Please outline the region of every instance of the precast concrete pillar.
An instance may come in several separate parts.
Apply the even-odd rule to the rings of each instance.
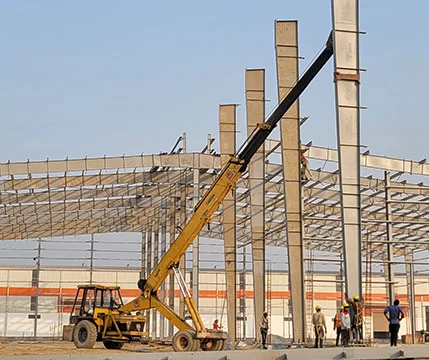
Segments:
[[[234,348],[236,340],[236,322],[237,318],[236,313],[236,232],[236,196],[234,187],[233,191],[226,196],[223,202],[224,249],[225,260],[226,282],[227,311],[228,321],[228,331],[231,341],[231,347]],[[236,109],[237,105],[221,105],[219,109],[220,148],[221,159],[222,167],[236,151]]]
[[[160,231],[159,222],[159,216],[158,212],[155,216],[154,228],[153,239],[153,260],[152,269],[157,265],[159,256],[159,229]],[[152,311],[152,338],[154,341],[157,337],[158,311],[154,309]]]
[[[301,184],[301,158],[299,101],[296,101],[283,117],[280,123],[285,199],[287,243],[288,254],[289,284],[292,306],[293,338],[294,342],[303,342],[305,338],[305,326],[306,322],[305,307],[304,260],[303,226]],[[286,96],[298,80],[298,36],[297,21],[276,21],[276,48],[278,91],[279,102]]]
[[[340,184],[340,190],[342,221],[342,231],[344,251],[346,287],[348,295],[362,297],[361,237],[361,210],[360,187],[360,100],[359,95],[360,77],[359,54],[359,19],[358,15],[359,5],[359,0],[332,0],[334,60],[334,74],[336,101],[337,133]]]
[[[256,152],[249,164],[249,178],[251,225],[252,247],[253,277],[254,303],[255,327],[255,333],[256,341],[260,342],[259,322],[262,317],[265,310],[265,150],[263,144],[260,149]],[[246,101],[247,131],[248,137],[254,131],[258,123],[263,123],[265,116],[265,69],[250,69],[246,71]]]
[[[147,243],[147,235],[145,230],[144,230],[141,235],[142,235],[141,252],[141,262],[140,275],[140,279],[146,279],[146,259],[147,253],[146,249]]]

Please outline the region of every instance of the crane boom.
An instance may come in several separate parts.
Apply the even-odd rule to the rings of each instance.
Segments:
[[[236,155],[232,157],[224,167],[215,181],[196,206],[192,216],[179,235],[166,253],[149,276],[144,287],[145,294],[148,295],[158,289],[171,271],[172,267],[177,266],[180,259],[197,236],[203,227],[210,219],[214,212],[220,205],[228,192],[233,188],[253,156],[266,139],[283,116],[298,98],[330,58],[333,52],[331,39],[330,35],[325,48],[296,84],[263,124],[259,124],[255,132],[250,136]]]
[[[225,165],[213,183],[195,207],[193,214],[181,232],[147,278],[139,280],[138,287],[143,291],[140,296],[118,309],[119,313],[128,313],[152,308],[156,309],[179,330],[173,337],[173,346],[176,351],[190,351],[195,343],[197,348],[201,347],[206,349],[219,350],[223,348],[227,334],[222,331],[211,331],[206,329],[182,275],[177,268],[180,260],[199,233],[205,224],[209,222],[212,215],[220,205],[228,192],[232,190],[253,156],[264,142],[280,120],[327,62],[333,54],[332,37],[330,36],[324,49],[299,80],[284,99],[280,103],[264,123],[258,124],[255,130],[239,150]],[[186,305],[194,323],[195,329],[182,317],[157,297],[157,291],[172,270],[175,274]],[[182,349],[182,344],[188,344]]]

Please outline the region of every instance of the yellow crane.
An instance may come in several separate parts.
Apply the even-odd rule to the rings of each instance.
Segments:
[[[102,340],[106,348],[120,349],[124,343],[148,335],[144,331],[145,317],[140,314],[143,310],[156,309],[179,330],[173,337],[173,347],[175,351],[195,351],[200,348],[206,351],[219,351],[224,349],[225,341],[228,337],[226,332],[206,329],[178,266],[181,258],[224,199],[227,193],[234,187],[254,155],[283,116],[327,62],[333,54],[332,37],[330,36],[324,49],[291,90],[271,114],[264,123],[258,125],[236,154],[232,156],[214,182],[195,207],[193,214],[179,235],[148,277],[149,278],[139,280],[138,285],[143,294],[123,306],[118,287],[106,287],[99,285],[83,285],[78,287],[78,291],[70,319],[72,329],[68,329],[76,346],[80,348],[91,348],[97,340]],[[189,324],[169,306],[158,298],[157,291],[171,272],[174,272],[194,326]]]

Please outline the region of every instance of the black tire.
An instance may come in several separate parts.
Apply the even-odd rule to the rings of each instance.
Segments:
[[[216,340],[212,339],[207,340],[201,344],[201,349],[204,351],[214,351]]]
[[[97,329],[95,325],[91,322],[87,320],[81,320],[75,327],[73,335],[73,342],[77,348],[92,348],[97,340]]]
[[[214,340],[214,346],[213,351],[220,351],[224,350],[225,344],[225,340],[223,339],[216,339],[218,340]]]
[[[196,345],[194,340],[194,336],[191,331],[184,330],[180,330],[173,336],[172,343],[174,351],[179,352],[189,352],[194,351],[194,346]]]
[[[108,340],[104,340],[103,343],[106,349],[116,349],[118,350],[122,348],[124,344],[123,342],[117,342]]]

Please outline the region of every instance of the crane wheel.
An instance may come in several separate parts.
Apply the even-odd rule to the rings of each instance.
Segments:
[[[77,348],[92,348],[97,340],[97,329],[95,325],[91,322],[87,320],[83,320],[76,324],[74,329],[73,340],[74,343]]]
[[[179,352],[190,352],[195,351],[196,341],[194,334],[190,331],[186,330],[180,330],[173,336],[172,343],[174,351]],[[198,343],[199,345],[199,341],[198,339]]]
[[[209,339],[205,341],[205,342],[201,344],[201,349],[204,351],[220,351],[224,350],[225,340],[223,339]]]
[[[118,349],[118,350],[122,348],[124,344],[123,342],[117,342],[108,340],[104,340],[103,343],[106,349]]]

